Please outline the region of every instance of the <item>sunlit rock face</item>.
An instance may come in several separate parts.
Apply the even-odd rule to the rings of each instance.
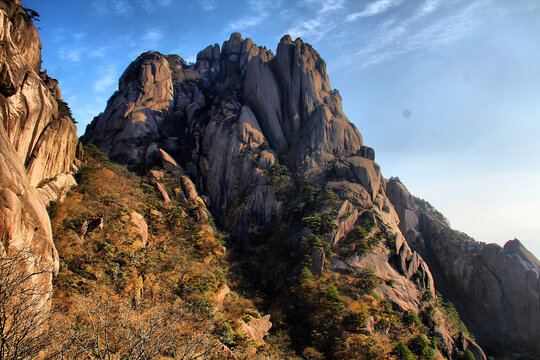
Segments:
[[[466,323],[481,343],[491,353],[503,353],[509,350],[527,356],[540,357],[540,343],[537,338],[540,331],[540,261],[517,240],[508,241],[503,248],[496,244],[486,244],[475,241],[464,234],[452,230],[442,221],[432,214],[420,208],[406,188],[397,180],[391,180],[387,186],[387,192],[400,218],[400,230],[405,236],[412,249],[419,252],[428,264],[437,282],[437,289],[455,304]]]
[[[0,118],[0,228],[1,240],[0,253],[10,255],[22,251],[30,255],[25,256],[29,271],[47,270],[38,281],[50,291],[52,274],[58,269],[58,257],[53,242],[50,222],[45,205],[63,195],[75,182],[71,173],[76,159],[76,151],[78,142],[75,125],[68,115],[59,110],[59,104],[63,104],[60,91],[56,81],[47,76],[46,72],[40,72],[41,62],[41,44],[36,28],[18,1],[2,0],[0,4]]]

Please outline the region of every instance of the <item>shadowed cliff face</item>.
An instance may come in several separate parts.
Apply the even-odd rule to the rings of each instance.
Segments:
[[[367,203],[377,196],[380,185],[380,168],[370,159],[360,157],[363,148],[361,135],[342,112],[340,94],[331,90],[324,62],[315,50],[298,39],[294,42],[287,36],[281,39],[276,56],[270,51],[235,33],[224,43],[221,52],[219,45],[210,46],[198,54],[196,65],[189,66],[179,57],[148,53],[142,55],[126,69],[119,82],[119,91],[112,96],[105,111],[89,125],[81,141],[96,144],[115,160],[148,169],[160,161],[156,151],[159,147],[174,156],[196,181],[200,191],[209,194],[213,202],[212,208],[220,214],[228,214],[229,223],[238,224],[239,232],[246,232],[252,215],[260,225],[269,224],[271,217],[281,215],[281,202],[277,200],[267,172],[270,167],[278,163],[284,164],[292,171],[308,171],[313,178],[320,177],[327,168],[337,165],[352,178],[361,178],[367,191],[357,196]],[[246,198],[242,207],[235,206],[236,216],[230,216],[230,204],[239,198]]]
[[[388,194],[400,218],[400,228],[412,249],[418,251],[427,262],[437,282],[437,288],[454,303],[471,331],[475,334],[480,342],[490,353],[501,354],[508,352],[520,353],[537,358],[540,354],[540,343],[537,338],[540,333],[540,261],[517,240],[508,241],[503,248],[496,244],[486,244],[475,241],[464,234],[453,230],[435,216],[424,209],[420,208],[404,186],[398,180],[391,180],[387,186]]]
[[[163,55],[156,52],[144,53],[131,64],[120,78],[118,91],[112,95],[105,110],[91,122],[81,140],[84,144],[94,144],[116,161],[128,164],[142,172],[150,170],[153,177],[164,171],[193,183],[191,198],[201,198],[200,207],[212,211],[221,226],[246,245],[249,237],[267,226],[287,228],[281,241],[294,244],[299,251],[307,251],[302,240],[314,232],[315,225],[303,225],[301,219],[313,213],[304,194],[314,188],[334,195],[333,201],[323,203],[315,215],[324,214],[331,224],[331,230],[321,235],[340,255],[327,256],[321,249],[310,250],[312,272],[319,275],[326,266],[336,272],[354,273],[370,267],[378,277],[388,281],[377,286],[375,292],[392,303],[398,310],[419,312],[423,305],[421,293],[435,293],[435,283],[427,265],[408,245],[398,228],[399,218],[386,195],[386,181],[382,176],[373,149],[363,145],[361,134],[343,113],[339,93],[331,88],[324,62],[313,48],[299,39],[294,41],[288,36],[283,37],[278,45],[276,54],[235,33],[221,45],[209,46],[198,54],[196,63],[189,65],[177,55]],[[442,344],[442,352],[449,358],[456,350],[475,349],[477,359],[486,359],[479,347],[467,337],[461,339],[441,320],[430,325]],[[374,225],[368,236],[380,239],[385,237],[394,239],[378,243],[368,255],[346,250],[351,232],[367,219]],[[167,194],[155,181],[163,199],[186,195],[180,188],[176,194]],[[443,315],[436,311],[434,317]]]
[[[27,258],[30,272],[37,268],[50,270],[45,276],[45,283],[50,291],[52,273],[58,270],[58,257],[53,242],[50,221],[45,207],[48,202],[55,200],[68,190],[75,182],[71,173],[78,142],[75,125],[69,117],[59,113],[59,103],[62,103],[60,91],[56,82],[47,76],[46,72],[41,73],[41,43],[36,29],[18,1],[10,1],[2,0],[0,4],[0,87],[0,231],[2,244],[0,252],[10,255],[19,251],[30,251],[31,256]]]

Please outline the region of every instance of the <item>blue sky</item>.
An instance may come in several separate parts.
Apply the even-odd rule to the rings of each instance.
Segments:
[[[23,5],[41,13],[40,34],[43,44],[43,66],[51,76],[59,79],[64,98],[71,106],[81,134],[91,119],[105,108],[106,101],[117,88],[119,78],[126,66],[142,52],[149,50],[178,54],[188,61],[194,61],[197,53],[211,43],[222,43],[234,30],[275,51],[279,39],[286,33],[312,44],[326,61],[332,86],[341,92],[345,112],[363,134],[365,144],[374,148],[384,176],[398,176],[413,193],[428,200],[449,218],[452,226],[482,241],[501,243],[517,237],[539,257],[540,253],[540,102],[540,0],[270,0],[219,1],[215,0],[23,0]]]

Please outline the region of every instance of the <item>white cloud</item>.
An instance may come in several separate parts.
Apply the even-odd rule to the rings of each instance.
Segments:
[[[76,48],[68,49],[64,47],[59,50],[58,54],[61,60],[67,61],[76,62],[80,61],[81,57],[82,52],[83,54],[83,49],[79,48]]]
[[[281,6],[281,0],[248,0],[248,6],[250,14],[242,17],[235,21],[231,22],[225,27],[224,32],[228,33],[234,31],[239,31],[262,24],[266,20],[270,17],[271,13],[276,10]]]
[[[309,41],[314,42],[321,40],[326,35],[337,27],[335,13],[340,10],[344,9],[345,0],[305,0],[304,4],[318,8],[317,14],[318,15],[312,18],[299,20],[291,27],[286,32],[291,35],[292,38],[300,37],[309,39]]]
[[[152,13],[162,8],[166,8],[170,6],[171,4],[171,0],[139,0],[140,4],[144,10],[148,13]]]
[[[117,78],[117,73],[116,68],[114,64],[110,64],[101,68],[100,71],[101,77],[97,80],[95,82],[93,86],[94,91],[102,93],[111,90],[110,87],[116,82]]]
[[[318,13],[321,14],[332,12],[343,9],[345,4],[345,0],[304,0],[305,4],[311,7],[315,7],[318,9]]]
[[[111,12],[118,15],[125,15],[132,12],[134,9],[131,2],[127,0],[93,0],[92,6],[94,10],[96,15],[101,16],[105,15],[109,15]]]
[[[163,37],[164,36],[163,32],[159,29],[155,28],[150,28],[142,37],[143,42],[155,43],[159,42]]]
[[[307,20],[300,23],[294,27],[289,29],[286,33],[290,34],[293,39],[299,37],[317,39],[319,39],[330,30],[329,25],[333,28],[335,26],[328,24],[324,27],[320,20],[316,18],[316,19]]]
[[[207,11],[211,11],[215,9],[217,4],[215,0],[198,0],[199,3],[203,9]]]
[[[108,49],[108,47],[99,47],[101,48],[96,48],[89,51],[88,52],[88,56],[94,58],[100,58],[105,56]]]
[[[444,17],[440,17],[432,21],[422,21],[442,5],[442,0],[426,0],[411,16],[401,21],[397,21],[393,19],[381,24],[370,36],[371,40],[363,47],[356,52],[354,58],[363,58],[361,62],[363,68],[391,59],[402,54],[415,52],[422,53],[457,40],[466,36],[478,25],[480,17],[476,16],[485,1],[478,1],[463,8],[458,12]]]
[[[394,7],[400,4],[403,0],[378,0],[368,4],[362,11],[353,13],[347,16],[346,19],[348,22],[353,21],[359,18],[373,16],[381,14]]]

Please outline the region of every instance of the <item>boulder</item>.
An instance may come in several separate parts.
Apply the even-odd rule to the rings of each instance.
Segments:
[[[264,343],[263,339],[268,333],[273,324],[270,321],[270,315],[265,316],[257,319],[249,315],[249,319],[247,323],[243,321],[240,322],[240,330],[245,333],[248,337],[254,341],[259,344]]]
[[[134,211],[132,211],[130,215],[130,221],[134,224],[137,229],[138,234],[137,235],[137,239],[141,242],[143,246],[147,246],[148,240],[148,228],[147,224],[142,215]]]

